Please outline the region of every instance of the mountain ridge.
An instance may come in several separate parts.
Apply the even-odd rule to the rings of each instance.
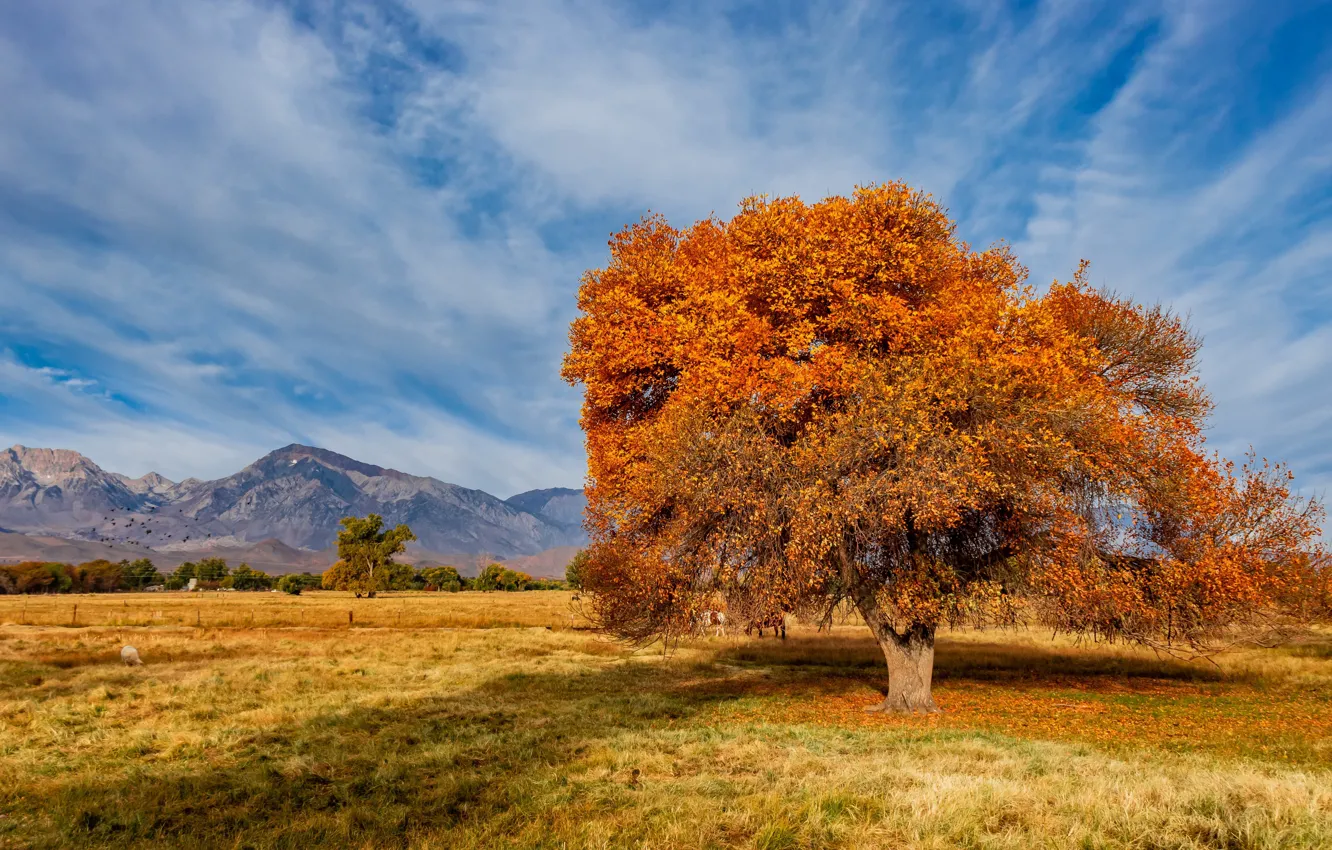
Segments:
[[[407,523],[418,536],[420,549],[511,557],[536,554],[555,547],[580,545],[587,539],[581,528],[583,492],[563,487],[529,491],[503,500],[483,491],[369,464],[329,450],[294,443],[266,454],[232,475],[208,481],[191,478],[176,483],[153,471],[136,479],[104,470],[90,459],[72,450],[31,448],[19,445],[0,451],[0,526],[12,531],[178,554],[213,548],[211,541],[231,538],[244,545],[272,539],[296,550],[319,551],[333,544],[342,516],[379,513],[388,524]]]

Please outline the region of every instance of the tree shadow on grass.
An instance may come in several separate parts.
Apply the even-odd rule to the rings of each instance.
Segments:
[[[598,812],[632,804],[632,776],[589,769],[588,756],[604,767],[619,736],[664,729],[743,692],[742,686],[709,691],[678,688],[682,677],[698,672],[680,665],[622,664],[587,674],[513,674],[476,688],[380,708],[358,706],[319,715],[293,727],[258,727],[226,752],[184,762],[156,760],[151,752],[110,776],[38,781],[0,795],[0,847],[155,846],[301,848],[317,846],[413,846],[428,838],[442,847],[457,829],[481,846],[506,843],[544,818],[596,817]]]
[[[1116,647],[1092,645],[1076,648],[996,641],[950,640],[945,634],[936,647],[934,678],[936,683],[952,681],[991,682],[1020,682],[1025,684],[1063,686],[1072,679],[1165,680],[1180,682],[1248,681],[1249,674],[1222,670],[1208,663],[1124,653]],[[871,636],[796,634],[784,641],[776,639],[751,640],[719,652],[719,662],[782,668],[790,674],[805,668],[809,675],[845,676],[877,681],[887,675],[882,653]]]

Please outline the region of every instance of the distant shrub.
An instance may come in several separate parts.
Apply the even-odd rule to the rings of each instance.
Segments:
[[[122,574],[129,565],[126,561],[115,563],[102,559],[98,559],[78,565],[75,569],[77,576],[77,591],[82,592],[94,593],[109,592],[119,589],[122,585]]]
[[[120,588],[127,590],[141,590],[147,586],[160,584],[164,583],[164,578],[149,559],[141,558],[127,564],[122,563],[120,573]]]
[[[521,591],[527,589],[532,580],[530,575],[509,569],[498,563],[492,563],[483,569],[472,583],[473,589],[483,591]]]
[[[409,564],[398,562],[391,562],[385,567],[387,590],[406,590],[413,589],[413,584],[417,578],[417,571]]]
[[[459,592],[463,587],[462,578],[455,567],[447,565],[422,568],[418,573],[425,587],[445,592]]]
[[[300,575],[290,574],[281,577],[277,583],[277,589],[289,595],[300,595],[307,585]]]
[[[226,561],[220,558],[208,558],[201,561],[196,565],[194,577],[198,578],[200,584],[216,584],[228,576],[229,570]]]
[[[266,590],[272,588],[273,578],[264,573],[253,569],[243,562],[230,576],[223,580],[222,584],[239,591],[245,591]]]

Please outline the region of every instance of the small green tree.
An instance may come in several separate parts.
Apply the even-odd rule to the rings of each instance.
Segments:
[[[385,576],[385,589],[398,591],[412,589],[412,584],[417,574],[415,568],[408,564],[397,562],[391,562],[384,568]]]
[[[371,514],[364,518],[344,517],[341,521],[343,528],[338,534],[337,540],[339,559],[324,575],[323,586],[328,589],[349,590],[358,598],[365,596],[373,597],[377,591],[390,588],[395,573],[393,556],[403,552],[407,542],[417,539],[405,523],[385,531],[381,515]]]
[[[164,578],[149,559],[141,558],[129,563],[122,562],[121,577],[121,585],[123,589],[136,591],[148,586],[164,583]]]
[[[427,586],[443,592],[459,592],[463,586],[463,581],[456,567],[444,565],[422,568],[420,574],[425,581]]]
[[[504,568],[499,563],[493,563],[481,569],[473,582],[473,589],[486,592],[497,590]]]
[[[587,555],[586,550],[579,550],[573,557],[566,567],[566,572],[565,581],[569,587],[575,590],[581,590],[583,586],[582,576],[586,566],[587,560]]]
[[[242,563],[228,578],[229,586],[238,591],[247,591],[266,590],[272,587],[273,579],[263,572],[254,570],[246,563]]]
[[[529,575],[509,569],[498,563],[492,563],[483,569],[473,583],[474,589],[484,591],[500,590],[505,591],[520,591],[526,589],[531,580]]]
[[[179,590],[187,587],[190,579],[197,579],[197,572],[198,566],[195,562],[186,561],[178,566],[174,572],[166,579],[165,586],[167,590]]]
[[[277,589],[289,595],[300,595],[307,585],[301,576],[293,574],[283,575],[278,581]]]
[[[229,575],[229,569],[224,559],[214,557],[204,559],[197,564],[194,577],[201,583],[219,583]]]

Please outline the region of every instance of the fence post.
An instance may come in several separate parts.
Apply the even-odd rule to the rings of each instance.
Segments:
[[[77,625],[77,610],[78,606],[76,602],[73,607],[72,624],[71,622],[72,627]]]
[[[354,615],[353,611],[349,609],[348,614],[348,618],[349,628],[353,627],[354,621]]]

